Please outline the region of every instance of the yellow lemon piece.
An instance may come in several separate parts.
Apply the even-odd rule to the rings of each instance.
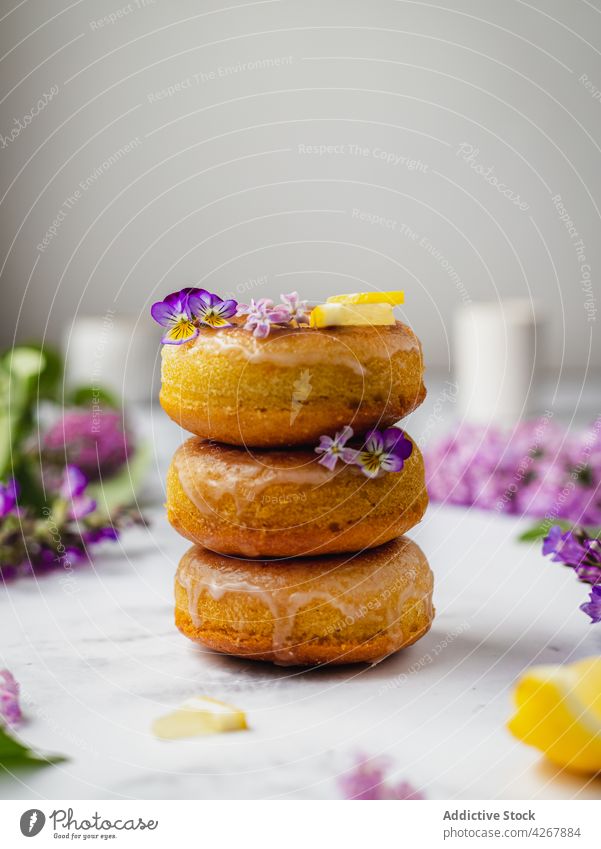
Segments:
[[[337,295],[327,298],[327,303],[339,303],[355,305],[356,304],[389,304],[395,306],[400,305],[404,303],[404,291],[398,290],[399,291],[373,292],[368,292]]]
[[[208,697],[200,696],[191,698],[182,704],[177,710],[155,720],[152,726],[153,734],[162,739],[175,739],[247,729],[245,713],[233,706]]]
[[[354,325],[359,326],[365,325],[374,326],[394,325],[396,321],[393,312],[392,306],[384,303],[360,304],[355,305],[338,303],[326,303],[315,307],[311,313],[311,326],[315,327],[348,326]]]
[[[532,667],[519,681],[515,690],[516,712],[507,725],[511,733],[520,740],[541,750],[553,763],[580,773],[595,773],[601,771],[601,657],[592,657],[564,666],[544,665]]]

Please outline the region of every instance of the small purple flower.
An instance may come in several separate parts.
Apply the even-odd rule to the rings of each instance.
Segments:
[[[119,534],[118,529],[111,525],[91,529],[82,533],[82,539],[87,544],[96,544],[105,541],[117,541],[119,538]]]
[[[601,583],[601,541],[589,536],[583,528],[576,528],[563,532],[561,526],[553,526],[543,541],[542,555],[551,555],[552,562],[560,562],[573,568],[576,572],[579,580],[592,584]]]
[[[59,496],[69,503],[69,518],[78,520],[93,512],[96,506],[96,502],[85,494],[85,490],[88,482],[86,477],[79,468],[73,465],[68,465],[63,475],[59,489]]]
[[[283,306],[274,307],[272,300],[263,298],[256,301],[252,298],[249,305],[238,305],[236,316],[246,316],[246,321],[244,325],[244,329],[250,331],[252,330],[255,337],[264,338],[269,335],[272,325],[284,323],[288,323],[290,319],[290,314],[287,308]]]
[[[289,312],[289,320],[295,321],[297,325],[304,324],[309,324],[310,320],[308,311],[308,302],[305,300],[300,300],[297,291],[287,294],[281,294],[282,306]]]
[[[188,306],[193,318],[195,318],[203,325],[215,328],[230,326],[232,325],[226,320],[235,314],[238,305],[235,300],[223,300],[218,295],[206,292],[205,290],[197,290],[188,294]]]
[[[22,722],[22,715],[19,703],[19,686],[14,677],[7,669],[0,671],[0,724],[4,721],[8,726],[16,727]]]
[[[601,622],[601,586],[595,584],[591,589],[589,601],[581,605],[579,608],[591,618],[591,624]]]
[[[346,799],[353,800],[424,800],[424,795],[420,793],[408,782],[404,780],[395,785],[387,782],[386,775],[390,765],[388,760],[381,758],[370,758],[360,757],[353,769],[348,772],[339,779],[339,784]]]
[[[19,492],[19,487],[17,482],[13,477],[4,484],[0,483],[0,519],[15,511],[15,509]]]
[[[332,472],[336,466],[338,459],[344,460],[346,442],[353,436],[353,430],[350,426],[346,426],[332,438],[326,435],[321,435],[319,445],[314,449],[316,453],[324,455],[317,461]]]
[[[400,472],[404,466],[404,462],[411,454],[413,450],[413,445],[400,428],[392,427],[383,431],[373,430],[367,434],[365,445],[360,451],[345,450],[345,461],[355,463],[368,478],[375,478],[386,472]]]
[[[198,334],[198,328],[194,323],[193,317],[189,303],[190,299],[193,299],[193,305],[197,304],[203,295],[210,296],[206,290],[188,288],[170,294],[162,301],[154,303],[151,308],[151,314],[154,320],[163,327],[169,328],[161,340],[165,344],[181,344],[195,338]]]

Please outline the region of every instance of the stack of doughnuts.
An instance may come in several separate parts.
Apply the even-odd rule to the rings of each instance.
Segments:
[[[423,460],[417,445],[401,430],[407,447],[402,469],[368,476],[357,461],[325,460],[317,447],[321,438],[353,433],[344,456],[358,457],[370,431],[390,428],[421,403],[425,396],[421,345],[410,328],[397,321],[387,325],[274,326],[261,338],[239,323],[223,327],[201,326],[192,341],[163,347],[161,404],[170,417],[193,435],[176,450],[167,477],[167,512],[171,526],[194,544],[181,560],[175,580],[176,626],[189,638],[219,652],[286,665],[310,665],[374,661],[418,640],[429,628],[433,619],[431,570],[418,545],[402,535],[421,520],[427,505]]]

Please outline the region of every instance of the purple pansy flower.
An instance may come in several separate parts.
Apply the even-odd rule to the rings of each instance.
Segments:
[[[589,601],[581,605],[580,604],[580,609],[588,615],[591,619],[591,624],[601,622],[601,586],[595,584],[591,589]]]
[[[237,302],[234,300],[223,300],[218,295],[207,292],[204,290],[193,290],[188,296],[188,305],[193,318],[195,318],[202,324],[214,328],[230,326],[232,324],[226,320],[236,314]]]
[[[237,309],[237,315],[247,317],[243,329],[253,331],[254,336],[260,338],[264,338],[269,335],[272,325],[276,324],[287,323],[290,319],[290,314],[287,308],[283,306],[274,307],[272,300],[263,298],[256,301],[252,298],[249,305],[239,305]]]
[[[69,516],[71,519],[78,520],[93,512],[96,506],[96,502],[85,494],[85,490],[88,482],[86,477],[80,469],[73,465],[68,465],[63,475],[59,489],[59,493],[60,497],[67,501],[69,508]]]
[[[386,780],[386,775],[391,763],[385,758],[367,758],[362,756],[357,761],[353,769],[340,777],[339,783],[345,798],[351,800],[422,800],[426,798],[404,779],[395,785]]]
[[[281,294],[281,298],[283,302],[282,306],[289,312],[289,320],[295,321],[297,325],[304,324],[309,324],[310,320],[308,312],[308,301],[299,299],[298,291],[287,294]]]
[[[163,327],[169,328],[161,340],[165,344],[181,344],[195,338],[198,334],[198,328],[194,323],[190,302],[195,306],[199,303],[202,296],[210,294],[206,290],[187,288],[167,295],[164,300],[154,303],[151,308],[151,314],[154,320]]]
[[[321,435],[319,445],[314,449],[316,453],[322,454],[318,462],[333,472],[339,458],[344,461],[345,451],[345,444],[353,435],[353,430],[350,426],[346,426],[332,438],[326,435]]]
[[[373,430],[367,434],[365,445],[359,450],[345,449],[345,461],[355,463],[368,478],[375,478],[386,472],[400,472],[404,466],[404,462],[411,454],[414,446],[401,429],[393,427],[383,431]]]
[[[22,722],[22,715],[19,703],[19,686],[14,677],[7,669],[0,671],[0,725],[3,721],[9,726],[16,727]]]
[[[0,518],[3,518],[10,513],[14,512],[16,505],[19,492],[19,488],[18,484],[14,478],[10,478],[5,485],[0,482]]]

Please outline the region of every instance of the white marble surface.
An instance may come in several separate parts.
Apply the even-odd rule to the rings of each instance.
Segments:
[[[600,798],[601,783],[563,775],[543,763],[537,753],[515,741],[503,727],[511,712],[510,687],[531,663],[562,662],[601,651],[601,626],[593,627],[578,609],[587,592],[569,570],[544,560],[536,548],[514,542],[525,523],[491,514],[432,505],[423,523],[411,535],[425,549],[436,575],[435,601],[438,613],[432,631],[417,645],[375,666],[302,671],[222,657],[194,646],[178,633],[173,624],[172,579],[177,561],[188,545],[169,528],[160,507],[150,509],[151,528],[132,530],[97,555],[93,568],[82,568],[67,586],[58,575],[13,583],[0,593],[0,665],[10,668],[22,685],[27,719],[21,735],[33,746],[67,755],[69,760],[52,768],[0,779],[0,798],[337,798],[337,776],[349,766],[356,752],[385,753],[393,759],[398,776],[409,779],[431,798]],[[160,742],[150,734],[151,720],[195,693],[231,701],[247,712],[250,731],[186,741]],[[155,471],[161,474],[179,434],[154,415],[148,418],[160,447]],[[156,496],[160,478],[155,475],[151,489]]]

